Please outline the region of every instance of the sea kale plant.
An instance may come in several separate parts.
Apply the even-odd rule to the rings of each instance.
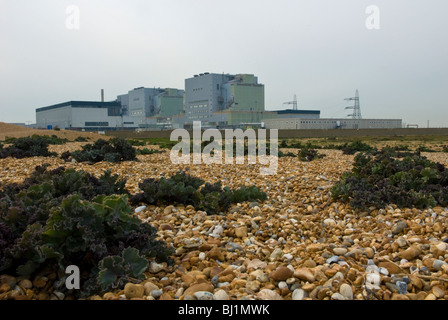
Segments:
[[[417,153],[407,155],[403,158],[395,158],[389,153],[379,153],[375,155],[360,153],[356,155],[352,170],[342,174],[340,180],[331,190],[333,198],[341,201],[348,202],[354,207],[363,209],[370,206],[383,207],[390,204],[394,204],[400,207],[411,207],[424,208],[439,205],[448,206],[448,171],[444,165],[430,161]]]
[[[48,150],[48,147],[51,141],[51,138],[42,136],[35,136],[29,137],[17,138],[11,139],[6,142],[11,144],[6,147],[0,144],[0,159],[3,158],[12,157],[20,159],[30,157],[40,156],[44,157],[57,156],[57,154]]]
[[[311,144],[308,144],[304,146],[299,150],[298,155],[299,159],[304,162],[309,162],[314,160],[317,159],[325,157],[325,154],[320,154],[316,151],[318,150],[313,149]]]
[[[223,188],[220,182],[212,184],[206,183],[200,178],[194,177],[182,171],[169,178],[163,177],[157,180],[152,178],[146,179],[143,182],[139,183],[139,187],[142,192],[131,196],[131,203],[135,205],[143,203],[150,204],[159,204],[178,203],[188,205],[193,205],[196,209],[205,211],[209,214],[216,214],[224,212],[229,208],[232,203],[248,201],[263,201],[267,199],[267,195],[256,187],[252,186],[248,187],[244,186],[233,190],[228,187]]]
[[[338,149],[342,150],[343,154],[352,155],[356,153],[357,152],[375,152],[376,148],[373,147],[368,144],[363,142],[359,140],[355,140],[355,141],[338,146]]]
[[[63,271],[70,265],[79,266],[82,276],[80,294],[85,296],[119,287],[125,282],[141,278],[147,266],[147,258],[154,258],[159,261],[169,261],[172,250],[163,242],[156,240],[156,229],[135,216],[128,200],[128,192],[125,188],[125,181],[107,171],[101,176],[97,178],[86,172],[61,167],[53,170],[48,170],[48,165],[36,167],[32,175],[22,183],[5,185],[0,193],[0,271],[12,274],[30,276],[48,268],[56,272]]]
[[[71,153],[69,152],[64,152],[61,157],[67,161],[71,158],[79,162],[87,162],[94,163],[102,161],[115,162],[113,163],[124,161],[136,161],[136,149],[124,139],[115,137],[109,140],[99,139],[92,144],[87,144],[83,146],[81,150],[77,150]]]

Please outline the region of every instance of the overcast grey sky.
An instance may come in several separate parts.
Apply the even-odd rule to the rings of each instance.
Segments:
[[[405,123],[436,126],[448,126],[448,0],[229,0],[100,0],[0,0],[0,122],[35,122],[35,108],[73,100],[100,100],[100,89],[105,89],[105,100],[111,100],[137,86],[184,88],[184,79],[199,73],[254,73],[265,86],[266,109],[272,110],[290,107],[282,104],[298,94],[299,108],[321,110],[321,117],[345,117],[349,112],[343,109],[350,104],[343,99],[352,96],[358,88],[363,118],[402,118]],[[378,7],[380,20],[372,20],[366,8],[371,5]],[[76,11],[66,10],[74,5],[79,9],[79,26],[76,22]],[[380,29],[367,29],[366,20],[372,25],[379,23]]]

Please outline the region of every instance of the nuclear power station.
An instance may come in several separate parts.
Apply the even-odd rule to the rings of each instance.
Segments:
[[[156,88],[138,87],[118,96],[112,101],[105,101],[105,92],[102,88],[100,101],[69,101],[36,109],[36,128],[54,128],[95,131],[118,130],[167,130],[179,128],[191,128],[194,121],[200,121],[203,128],[249,128],[284,129],[355,129],[378,128],[402,128],[402,119],[363,119],[361,115],[360,97],[357,89],[354,97],[344,99],[354,104],[344,108],[353,111],[344,118],[320,118],[320,110],[298,108],[297,94],[292,101],[284,102],[282,106],[292,104],[292,108],[277,110],[267,110],[265,104],[265,87],[254,74],[223,74],[205,72],[185,79],[185,89],[173,88]]]

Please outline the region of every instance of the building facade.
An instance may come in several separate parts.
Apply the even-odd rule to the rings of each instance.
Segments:
[[[98,130],[117,130],[127,128],[133,128],[137,127],[136,119],[122,114],[121,104],[117,102],[72,101],[36,109],[36,127],[41,128],[57,127],[63,129],[75,129]]]
[[[216,123],[223,122],[213,114],[225,111],[240,111],[261,112],[265,111],[265,106],[264,85],[258,83],[258,78],[250,74],[239,74],[237,75],[204,73],[185,80],[185,112],[186,122],[201,121],[204,125],[211,124],[216,125]]]
[[[264,124],[266,129],[385,129],[402,128],[402,119],[363,119],[333,118],[322,118],[316,119],[297,117],[298,118],[288,117],[282,117],[275,119],[265,119]]]

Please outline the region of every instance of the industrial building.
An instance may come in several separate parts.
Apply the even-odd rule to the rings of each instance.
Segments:
[[[353,112],[347,116],[351,118],[306,118],[299,115],[296,117],[292,117],[289,115],[280,116],[277,118],[264,119],[264,125],[266,129],[291,129],[295,130],[306,129],[319,129],[323,130],[336,129],[387,129],[402,128],[402,119],[363,119],[361,113],[359,93],[357,89],[354,97],[346,98],[345,101],[354,101],[354,105],[344,108],[353,110]],[[295,96],[293,104],[297,105],[296,97]]]
[[[116,130],[120,129],[136,127],[136,123],[134,118],[122,114],[121,104],[118,102],[105,102],[83,101],[71,101],[41,108],[36,109],[36,128],[55,128],[79,130],[84,129],[94,131],[110,130],[112,129]]]
[[[251,74],[240,74],[236,75],[224,74],[213,74],[206,72],[185,80],[185,111],[186,123],[191,123],[194,121],[200,121],[205,125],[210,125],[217,126],[227,124],[225,117],[221,112],[225,111],[230,112],[236,111],[241,112],[255,113],[265,111],[264,85],[258,83],[258,78]]]
[[[66,129],[96,131],[130,129],[143,128],[148,127],[150,117],[157,117],[165,119],[183,112],[183,99],[184,91],[170,88],[164,89],[156,88],[158,89],[140,87],[132,90],[125,94],[117,96],[116,101],[104,102],[104,92],[102,89],[102,101],[72,101],[36,109],[36,123],[35,127],[42,128],[54,128],[56,127]]]
[[[264,125],[266,129],[298,129],[296,130],[305,129],[383,129],[402,128],[402,119],[364,119],[342,118],[329,118],[309,119],[301,118],[281,117],[283,118],[271,119],[264,119]]]
[[[145,128],[152,122],[147,119],[152,117],[157,118],[168,118],[183,112],[183,107],[184,91],[182,90],[170,88],[163,89],[159,88],[151,88],[139,87],[128,92],[127,94],[118,96],[116,100],[120,102],[124,114],[137,119],[136,120],[138,127]]]
[[[104,90],[101,91],[101,102],[83,101],[72,101],[36,109],[36,127],[41,128],[55,127],[78,130],[102,131],[107,130],[165,130],[181,128],[192,128],[193,121],[201,121],[202,128],[258,128],[263,127],[267,129],[339,129],[402,128],[402,119],[362,119],[358,90],[353,97],[344,100],[355,102],[354,106],[345,107],[354,111],[346,118],[320,118],[320,110],[298,110],[297,97],[292,101],[283,104],[293,104],[293,109],[269,111],[265,109],[265,85],[258,83],[258,77],[252,74],[220,74],[207,72],[185,79],[185,90],[169,88],[151,88],[139,87],[118,96],[116,100],[111,102],[104,102]]]

